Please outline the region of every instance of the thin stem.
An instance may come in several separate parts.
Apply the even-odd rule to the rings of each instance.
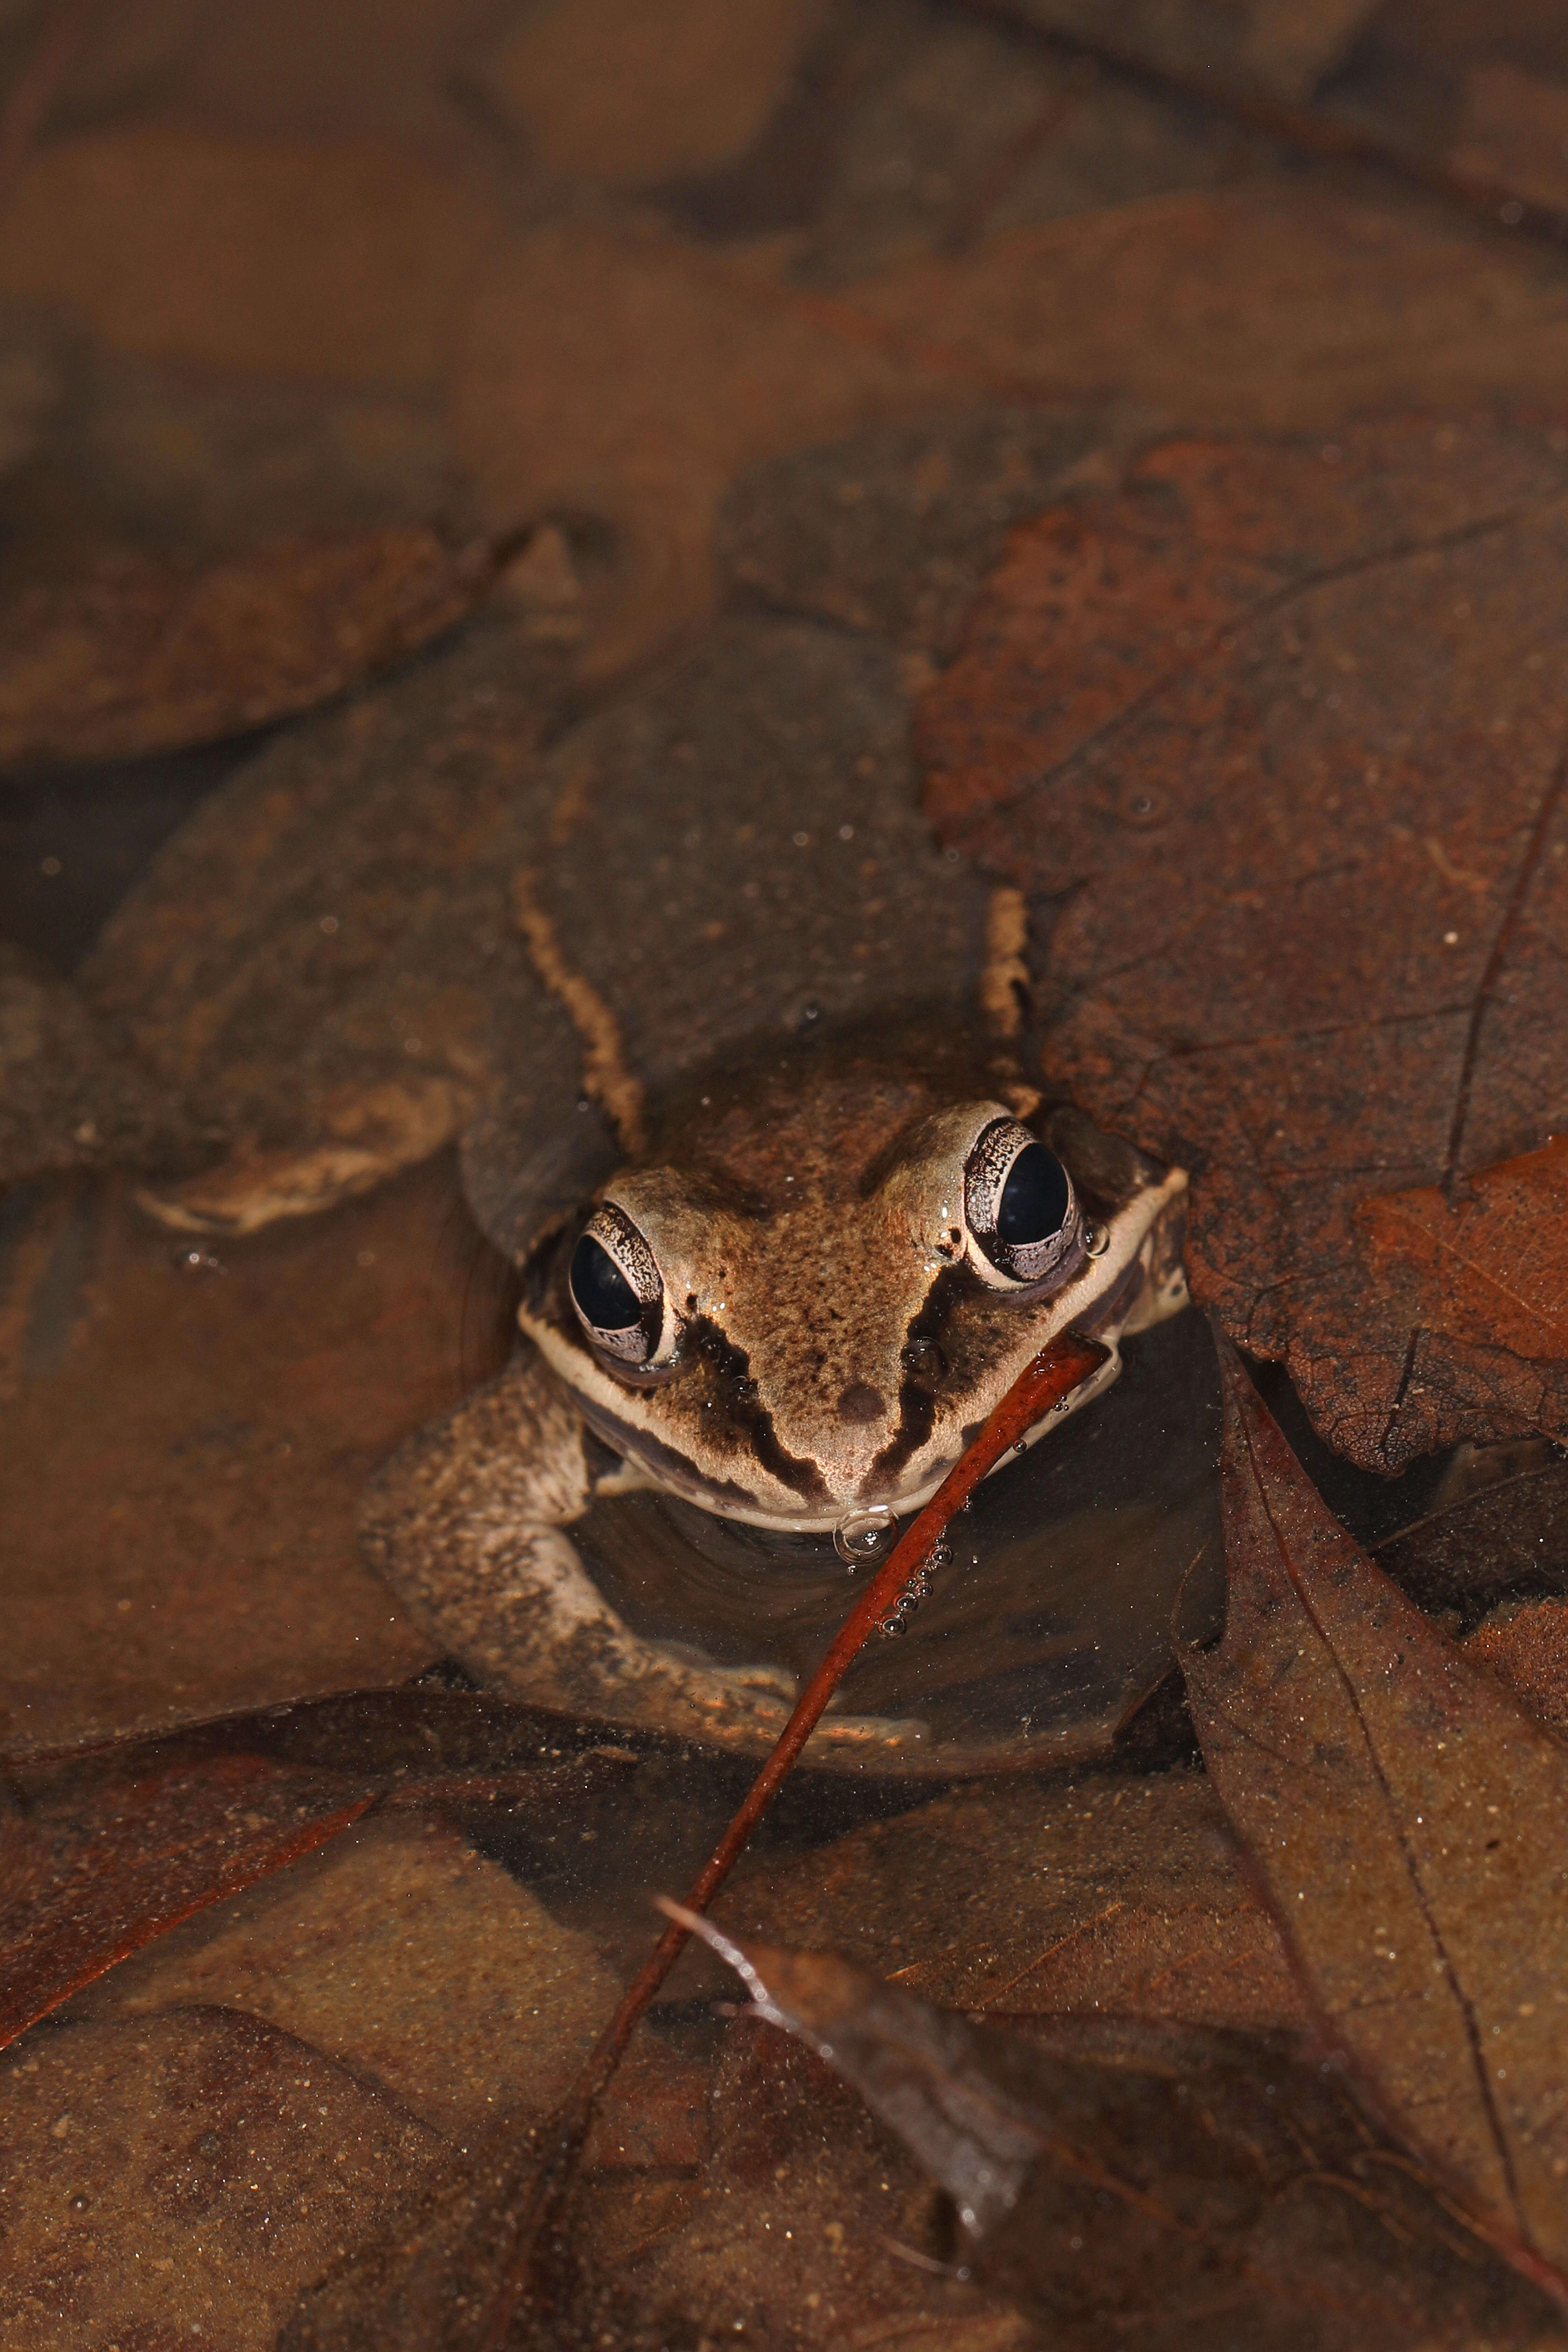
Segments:
[[[1109,1352],[1100,1343],[1068,1331],[1037,1356],[986,1421],[978,1435],[869,1582],[806,1685],[781,1737],[684,1902],[687,1913],[701,1913],[719,1891],[773,1800],[854,1659],[981,1479],[1045,1413],[1062,1402],[1106,1360]],[[626,1991],[562,2109],[521,2223],[513,2257],[492,2307],[482,2352],[501,2352],[515,2313],[532,2284],[536,2247],[552,2237],[604,2092],[637,2021],[668,1974],[689,1937],[689,1927],[672,1922]]]

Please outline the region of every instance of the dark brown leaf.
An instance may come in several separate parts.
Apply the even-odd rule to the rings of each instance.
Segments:
[[[1092,2011],[1243,2028],[1305,2025],[1300,1992],[1270,1916],[1256,1898],[1207,1780],[1198,1771],[1169,1770],[1142,1777],[1109,1769],[1036,1779],[970,1782],[890,1819],[864,1822],[827,1845],[750,1857],[713,1909],[724,1933],[834,1948],[926,1999],[969,2012],[1034,2013]]]
[[[1142,402],[1186,425],[1221,431],[1339,430],[1361,412],[1533,400],[1552,413],[1561,398],[1565,336],[1562,284],[1531,252],[1509,248],[1431,207],[1354,198],[1298,174],[1262,173],[1218,193],[1158,194],[986,238],[972,254],[910,264],[858,284],[833,307],[862,333],[879,334],[914,361],[967,376],[989,396],[1077,401],[1109,393]]]
[[[189,817],[111,918],[80,975],[91,1008],[128,1030],[146,1066],[231,1151],[220,1169],[154,1194],[155,1211],[175,1228],[228,1234],[321,1208],[430,1154],[458,1129],[496,1073],[521,1119],[567,1114],[579,1091],[572,1026],[531,969],[510,901],[512,875],[548,824],[552,799],[529,758],[563,687],[561,663],[492,612],[385,687],[283,733]]]
[[[1026,888],[1035,910],[1034,963],[1052,1075],[1104,1122],[1195,1171],[1189,1263],[1197,1290],[1255,1352],[1285,1359],[1319,1428],[1361,1465],[1387,1470],[1441,1443],[1556,1427],[1561,1400],[1526,1370],[1509,1387],[1377,1281],[1358,1207],[1374,1197],[1441,1183],[1538,1144],[1568,1116],[1558,1037],[1568,1016],[1568,968],[1552,944],[1568,917],[1568,817],[1561,758],[1568,694],[1568,438],[1411,424],[1362,428],[1325,444],[1169,445],[1138,467],[1127,496],[1096,515],[1059,509],[1019,534],[972,620],[968,648],[926,700],[921,734],[939,827]]]
[[[1568,1603],[1556,1600],[1504,1606],[1475,1631],[1466,1643],[1466,1655],[1482,1663],[1507,1684],[1524,1706],[1561,1735],[1568,1735]]]
[[[1218,11],[1198,0],[1135,0],[1111,21],[1089,0],[1005,0],[1006,16],[1209,109],[1238,129],[1267,132],[1303,155],[1370,161],[1490,223],[1560,243],[1568,230],[1568,184],[1561,134],[1568,120],[1568,48],[1552,12],[1397,4],[1377,7],[1363,0],[1264,0]]]
[[[261,1759],[242,1755],[189,1769],[172,1768],[54,1792],[54,1800],[0,1823],[0,1878],[7,1896],[0,1918],[0,2046],[62,2000],[174,1925],[330,1839],[363,1813],[371,1801],[343,1776],[290,1773]]]
[[[1103,412],[984,408],[921,425],[871,427],[848,440],[788,454],[748,472],[732,487],[719,520],[719,555],[734,587],[773,609],[804,613],[942,654],[953,651],[965,612],[1003,549],[1008,530],[1067,489],[1075,468],[1092,469],[1102,488],[1121,461],[1124,422]]]
[[[266,2352],[294,2294],[332,2263],[340,2246],[377,2223],[397,2185],[437,2168],[445,2144],[374,2080],[260,2020],[217,2008],[121,2021],[71,2020],[22,2045],[0,2072],[0,2189],[6,2215],[5,2261],[0,2278],[0,2332],[10,2352],[54,2352],[66,2346],[150,2352],[216,2343],[227,2352]]]
[[[225,106],[202,69],[223,71],[221,19],[215,47],[193,34],[193,23],[147,13],[126,24],[120,58],[119,120],[42,143],[10,201],[0,247],[0,293],[19,306],[65,312],[113,351],[223,373],[416,390],[438,387],[461,332],[467,297],[502,223],[500,208],[471,175],[444,171],[424,152],[421,135],[388,137],[384,116],[367,137],[342,134],[350,110],[318,86],[290,136],[218,135],[208,126]],[[149,121],[143,99],[126,103],[127,89],[169,88],[153,59],[165,41],[195,70],[198,92]],[[251,36],[277,68],[302,65],[311,46],[278,16]],[[235,80],[248,131],[266,104],[253,51]],[[374,64],[344,21],[358,111],[378,78]],[[381,9],[381,39],[407,60],[410,34]],[[114,96],[85,100],[96,126],[100,104],[112,116]]]
[[[1568,1592],[1568,1459],[1524,1465],[1514,1474],[1464,1496],[1399,1531],[1375,1547],[1376,1562],[1427,1612],[1452,1612],[1460,1632],[1472,1632],[1489,1612],[1505,1600],[1539,1599]]]
[[[179,1106],[138,1066],[112,1025],[96,1020],[72,985],[0,941],[0,1191],[37,1177],[75,1167],[176,1159],[191,1150],[191,1139]]]
[[[1493,1678],[1480,1672],[1352,1545],[1320,1501],[1228,1349],[1224,1485],[1229,1601],[1221,1645],[1184,1659],[1193,1709],[1215,1787],[1247,1847],[1329,2031],[1367,2079],[1390,2122],[1443,2173],[1459,2183],[1503,2246],[1568,2300],[1563,2274],[1568,2252],[1568,1996],[1563,1993],[1568,1855],[1568,1751]]]
[[[1446,1360],[1461,1364],[1468,1386],[1494,1394],[1500,1417],[1563,1433],[1568,1425],[1568,1138],[1558,1138],[1534,1151],[1472,1174],[1465,1199],[1451,1200],[1436,1187],[1374,1196],[1358,1212],[1371,1269],[1386,1303],[1385,1313],[1413,1332],[1407,1387],[1441,1389]]]
[[[710,1928],[707,1937],[742,1974],[763,2015],[807,2041],[847,2078],[950,2196],[958,2211],[958,2252],[978,2281],[1001,2287],[1052,2326],[1052,2342],[1084,2347],[1136,2340],[1172,2352],[1178,2347],[1426,2345],[1558,2340],[1543,2300],[1494,2261],[1426,2178],[1362,2114],[1337,2069],[1313,2064],[1292,2039],[1089,2019],[1046,2022],[1026,2036],[980,2025],[932,2007],[831,1957],[728,1940]]]
[[[1220,12],[1194,0],[1134,0],[1115,13],[1113,37],[1120,52],[1168,74],[1180,85],[1203,77],[1218,94],[1226,86],[1257,88],[1290,99],[1309,97],[1321,79],[1339,62],[1373,9],[1373,0],[1249,0]],[[1016,0],[1014,14],[1041,29],[1092,41],[1112,30],[1110,21],[1089,0]]]
[[[500,1798],[552,1811],[568,1795],[578,1797],[623,1776],[632,1759],[626,1752],[592,1753],[592,1734],[482,1695],[414,1689],[364,1692],[227,1717],[173,1734],[11,1759],[4,1773],[13,1809],[0,1816],[0,2044],[165,1930],[337,1835],[381,1797],[479,1809]]]
[[[430,1662],[434,1649],[359,1559],[353,1513],[363,1477],[409,1428],[446,1407],[461,1385],[458,1321],[464,1266],[444,1263],[442,1234],[465,1231],[455,1171],[447,1160],[318,1221],[298,1221],[212,1249],[178,1250],[115,1187],[86,1185],[16,1204],[0,1293],[0,1360],[8,1438],[0,1459],[0,1509],[11,1571],[5,1598],[7,1644],[0,1666],[0,1738],[8,1748],[41,1747],[379,1682],[398,1683]]]
[[[321,702],[410,653],[459,620],[489,583],[489,567],[482,558],[456,556],[427,529],[398,525],[342,540],[280,543],[197,571],[129,555],[105,560],[95,573],[73,583],[26,590],[0,618],[0,765],[124,758],[183,747],[251,730]]]

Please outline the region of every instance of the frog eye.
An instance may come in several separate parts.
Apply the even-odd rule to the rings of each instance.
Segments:
[[[594,1213],[578,1240],[570,1264],[568,1285],[574,1309],[593,1346],[631,1366],[647,1367],[658,1358],[664,1335],[664,1286],[654,1255],[642,1233],[615,1203],[605,1203]]]
[[[979,1253],[975,1269],[996,1286],[1037,1286],[1067,1264],[1081,1232],[1081,1218],[1070,1178],[1061,1161],[1018,1120],[1002,1118],[984,1129],[972,1149],[965,1166],[965,1212],[970,1235]]]

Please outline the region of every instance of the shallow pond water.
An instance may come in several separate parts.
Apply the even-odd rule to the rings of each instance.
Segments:
[[[1236,581],[1351,568],[1346,457],[1363,417],[1438,403],[1562,404],[1562,274],[1505,184],[1560,227],[1565,51],[1552,26],[1468,35],[1340,9],[1280,46],[1279,10],[1163,11],[1154,54],[1100,56],[1092,14],[1027,0],[276,0],[0,10],[0,2340],[7,2352],[1205,2352],[1232,2340],[1203,2323],[1167,2333],[1131,2267],[1110,2320],[1055,2285],[1047,2318],[954,2262],[955,2210],[828,2066],[735,2011],[736,1979],[706,1949],[678,1961],[610,2084],[554,2248],[550,2293],[508,2333],[495,2301],[549,2119],[746,1791],[755,1759],[661,1729],[630,1669],[613,1714],[499,1698],[374,1570],[354,1531],[378,1470],[494,1372],[515,1344],[520,1265],[717,1056],[744,1072],[757,1039],[898,1026],[931,1066],[982,1040],[987,1101],[1082,1094],[1051,1060],[1068,1026],[1084,1084],[1105,1086],[1131,1138],[1145,1077],[1184,1079],[1277,979],[1267,856],[1241,820],[1239,862],[1198,926],[1197,971],[1238,908],[1258,917],[1205,1045],[1171,958],[1209,875],[1184,869],[1174,770],[1210,783],[1210,751],[1251,688],[1201,688],[1186,752],[1164,779],[1152,663],[1247,625]],[[897,1639],[872,1638],[716,1902],[734,1933],[847,1955],[948,2010],[1086,2030],[1125,2016],[1226,2042],[1247,2081],[1296,2063],[1302,1993],[1205,1775],[1173,1649],[1223,1616],[1218,1384],[1210,1326],[1196,1309],[1133,1334],[1117,1383],[1013,1461],[952,1521],[950,1556]],[[709,1667],[769,1670],[781,1720],[870,1570],[824,1535],[769,1535],[668,1494],[604,1496],[570,1526],[596,1591],[637,1640]],[[1568,1592],[1568,1462],[1528,1433],[1508,1456],[1435,1450],[1394,1477],[1352,1467],[1317,1432],[1280,1361],[1255,1366],[1259,1387],[1332,1511],[1423,1606],[1506,1650],[1508,1609]],[[1289,868],[1291,901],[1373,865],[1355,813],[1397,772],[1412,709],[1379,706],[1375,651],[1279,615],[1286,682],[1227,773],[1324,801],[1335,850]],[[1323,1171],[1374,1087],[1335,1045],[1170,1118],[1158,1148],[1189,1160],[1206,1202],[1238,1169],[1268,1197],[1280,1355]],[[1498,455],[1454,431],[1374,472],[1365,513],[1490,546],[1475,516],[1549,509],[1563,443],[1544,427]],[[1473,953],[1496,880],[1484,825],[1472,842],[1397,801],[1375,854],[1415,870],[1409,947]],[[1554,690],[1552,582],[1514,583],[1506,694],[1488,679],[1454,725],[1482,775],[1521,768]],[[1004,627],[976,603],[1023,578],[1026,690],[957,721],[936,764],[929,697]],[[1313,108],[1346,109],[1357,139],[1435,142],[1420,196],[1331,183],[1289,137]],[[1193,548],[1159,536],[1186,499],[1237,539],[1201,578]],[[1258,430],[1282,436],[1310,498],[1281,531]],[[1447,597],[1430,678],[1470,677],[1469,603]],[[1459,143],[1489,228],[1458,226],[1431,193]],[[301,638],[300,586],[323,549],[331,656]],[[1332,2352],[1390,2352],[1407,2339],[1335,2305]],[[1441,1053],[1377,1065],[1414,1121]],[[1219,455],[1176,473],[1131,470],[1171,436],[1207,436]],[[1360,939],[1331,975],[1335,1019],[1363,986]],[[1055,553],[1037,576],[1018,551],[1060,509]],[[1136,724],[1111,741],[1105,712],[1124,693]]]
[[[849,1671],[834,1708],[886,1721],[897,1746],[867,1740],[867,1759],[841,1768],[942,1776],[1079,1759],[1101,1751],[1172,1666],[1170,1630],[1180,1593],[1190,1639],[1216,1623],[1221,1593],[1217,1475],[1220,1401],[1212,1344],[1202,1318],[1191,1312],[1128,1343],[1122,1374],[1106,1397],[987,1478],[949,1532],[953,1557],[898,1639],[874,1638]],[[595,1581],[633,1629],[649,1639],[685,1643],[724,1664],[781,1664],[804,1684],[854,1601],[858,1582],[826,1537],[779,1537],[716,1518],[678,1500],[642,1494],[599,1503],[574,1533]]]

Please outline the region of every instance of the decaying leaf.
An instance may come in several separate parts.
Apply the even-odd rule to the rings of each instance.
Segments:
[[[1361,1203],[1440,1182],[1538,1145],[1567,1116],[1559,1040],[1568,1011],[1568,971],[1556,943],[1568,919],[1568,814],[1560,754],[1568,700],[1568,436],[1412,424],[1367,426],[1324,443],[1169,445],[1141,463],[1124,497],[1094,514],[1061,508],[1019,533],[972,618],[967,648],[927,698],[920,732],[938,827],[1026,889],[1035,920],[1032,957],[1052,1075],[1108,1125],[1195,1171],[1189,1265],[1196,1289],[1256,1353],[1284,1358],[1318,1427],[1361,1465],[1388,1470],[1440,1443],[1554,1428],[1561,1400],[1525,1369],[1502,1398],[1498,1375],[1375,1279]]]
[[[634,186],[729,163],[757,136],[826,11],[818,0],[765,0],[739,17],[721,0],[681,0],[652,11],[629,0],[568,0],[568,5],[511,23],[482,78],[492,105],[514,118],[550,170]]]
[[[371,1800],[335,1775],[291,1775],[259,1759],[241,1755],[190,1769],[155,1768],[88,1790],[78,1785],[0,1824],[0,1864],[7,1896],[0,1922],[0,2042],[8,2042],[72,1992],[179,1921],[337,1834],[363,1812]]]
[[[1568,2302],[1568,2118],[1562,2090],[1568,2074],[1568,1750],[1497,1681],[1482,1673],[1370,1563],[1327,1513],[1228,1349],[1224,1486],[1229,1600],[1223,1643],[1184,1659],[1194,1714],[1215,1788],[1246,1844],[1330,2032],[1368,2080],[1390,2123],[1467,2194],[1500,2245]]]
[[[1050,2021],[1026,2036],[978,2024],[930,2005],[832,1957],[730,1940],[710,1928],[707,1938],[742,1975],[763,2016],[809,2042],[852,2084],[949,2195],[958,2216],[954,2254],[980,2283],[1001,2287],[1050,2327],[1051,2343],[1089,2348],[1135,2339],[1170,2352],[1180,2347],[1410,2345],[1561,2341],[1542,2297],[1495,2261],[1425,2176],[1362,2113],[1338,2070],[1314,2063],[1292,2039],[1088,2019]]]
[[[452,394],[458,451],[474,473],[490,526],[503,532],[546,515],[591,512],[616,536],[616,572],[595,620],[589,669],[601,677],[670,644],[712,604],[712,526],[727,481],[742,467],[814,437],[827,437],[883,415],[928,413],[954,405],[954,388],[935,372],[897,360],[740,272],[718,268],[673,239],[644,232],[633,239],[591,222],[554,222],[498,254],[478,289]]]
[[[324,700],[412,652],[461,618],[487,585],[489,567],[482,556],[456,557],[429,530],[399,525],[346,539],[277,545],[204,569],[178,569],[130,555],[105,562],[83,582],[26,590],[0,618],[0,764],[131,758],[247,731]]]
[[[1376,1563],[1427,1612],[1447,1613],[1455,1630],[1468,1633],[1500,1603],[1568,1594],[1568,1458],[1522,1462],[1516,1471],[1413,1523],[1375,1547]]]
[[[0,2074],[0,2183],[8,2230],[0,2293],[0,2333],[10,2352],[57,2352],[63,2345],[120,2346],[122,2352],[217,2343],[227,2352],[268,2352],[292,2296],[387,2209],[393,2187],[439,2166],[445,2143],[374,2081],[260,2020],[216,2008],[150,2018],[64,2022],[14,2050]]]
[[[1359,1212],[1373,1272],[1388,1304],[1385,1312],[1408,1327],[1412,1334],[1406,1381],[1407,1397],[1435,1390],[1440,1401],[1447,1362],[1460,1363],[1467,1386],[1494,1392],[1500,1417],[1562,1433],[1568,1428],[1568,1139],[1560,1136],[1537,1150],[1472,1174],[1465,1196],[1451,1200],[1435,1186],[1373,1197]]]
[[[955,649],[965,612],[1005,544],[1008,530],[1085,480],[1103,488],[1115,480],[1142,420],[1100,410],[983,407],[921,424],[872,427],[843,441],[790,453],[750,470],[733,485],[720,517],[719,551],[733,590],[773,609],[797,612],[945,656]]]
[[[359,1559],[353,1517],[361,1483],[409,1427],[446,1406],[463,1383],[458,1303],[468,1276],[460,1197],[449,1159],[318,1221],[292,1221],[214,1248],[172,1242],[114,1186],[83,1183],[15,1203],[0,1299],[0,1370],[8,1439],[0,1455],[0,1503],[8,1563],[6,1655],[0,1663],[0,1737],[9,1749],[34,1748],[406,1676],[430,1663],[433,1648]]]
[[[475,273],[493,244],[502,215],[472,177],[442,171],[405,138],[342,136],[345,106],[314,89],[315,136],[222,136],[211,131],[212,89],[195,99],[196,121],[123,119],[82,135],[51,138],[37,150],[9,202],[0,238],[0,296],[74,315],[110,349],[219,372],[402,388],[439,384],[458,338]],[[128,34],[137,60],[130,74],[145,88],[147,17]],[[368,41],[355,49],[355,97],[375,79]],[[255,50],[235,76],[253,106],[258,77]],[[282,37],[275,17],[268,47],[291,61],[304,45]],[[407,30],[391,31],[384,9],[377,18],[385,45],[405,47]],[[187,37],[178,46],[210,64],[212,48]]]
[[[13,1801],[0,1818],[0,2045],[118,1962],[186,1919],[338,1835],[380,1798],[481,1807],[500,1795],[549,1811],[625,1773],[626,1752],[603,1757],[591,1751],[590,1737],[523,1709],[473,1695],[407,1689],[369,1692],[223,1718],[174,1734],[9,1760],[0,1783]]]
[[[725,1933],[834,1949],[931,2000],[962,2011],[1014,2016],[1078,2011],[1249,2029],[1303,2026],[1308,2019],[1272,1920],[1251,1889],[1222,1811],[1202,1772],[1173,1769],[1142,1776],[1109,1768],[1038,1779],[973,1781],[888,1819],[863,1822],[824,1846],[750,1856],[713,1909]]]
[[[1215,193],[1157,195],[985,239],[973,253],[913,263],[858,284],[842,302],[847,322],[984,387],[989,395],[1074,401],[1114,392],[1198,429],[1335,431],[1360,411],[1536,400],[1550,411],[1561,398],[1568,311],[1561,281],[1528,252],[1499,250],[1463,222],[1428,209],[1371,204],[1285,173]]]
[[[1255,88],[1289,99],[1306,99],[1343,56],[1372,10],[1372,0],[1247,0],[1221,13],[1189,0],[1137,0],[1117,12],[1113,29],[1091,0],[1014,0],[1012,15],[1042,30],[1095,39],[1110,34],[1120,52],[1173,78],[1178,87],[1199,77],[1212,77],[1215,84]]]
[[[500,1863],[476,1851],[467,1830],[406,1805],[360,1821],[316,1853],[162,1936],[71,2003],[71,2017],[138,2017],[214,2004],[262,2019],[387,2087],[422,2121],[459,2142],[501,2112],[521,2119],[546,2115],[563,2095],[619,1989],[590,1937],[554,1920],[534,1893]],[[562,1782],[546,1770],[539,1822],[561,1819]],[[528,1810],[527,1785],[519,1775],[515,1809]]]
[[[521,1118],[576,1099],[572,1029],[531,971],[510,907],[510,876],[547,820],[550,802],[529,757],[563,688],[560,651],[529,645],[499,615],[487,613],[449,646],[381,688],[289,730],[247,762],[186,822],[110,919],[80,976],[92,1008],[128,1028],[147,1066],[230,1147],[227,1163],[188,1186],[158,1188],[156,1202],[175,1229],[233,1234],[340,1199],[430,1153],[453,1133],[500,1067]]]
[[[1525,1706],[1561,1735],[1568,1733],[1568,1604],[1558,1599],[1503,1606],[1466,1641],[1467,1656],[1479,1660],[1506,1683]]]

